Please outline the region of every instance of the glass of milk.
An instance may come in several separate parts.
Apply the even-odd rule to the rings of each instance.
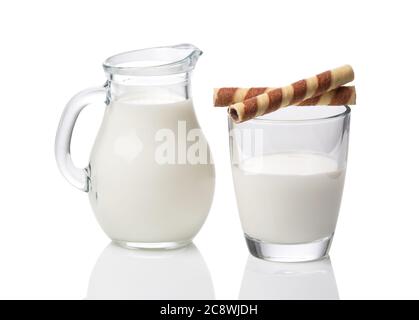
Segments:
[[[341,201],[346,169],[350,118],[350,108],[346,106],[314,106],[312,107],[288,107],[273,113],[238,124],[229,119],[231,163],[237,203],[244,235],[250,252],[256,257],[273,261],[292,262],[316,260],[327,256],[331,244],[337,221]]]

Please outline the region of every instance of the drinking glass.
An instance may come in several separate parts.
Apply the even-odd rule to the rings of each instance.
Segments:
[[[251,254],[261,259],[286,262],[311,261],[327,256],[335,230],[340,206],[346,171],[350,117],[350,108],[346,106],[327,106],[299,107],[295,106],[282,109],[276,112],[241,123],[236,124],[229,117],[230,150],[233,178],[239,214],[247,245]]]

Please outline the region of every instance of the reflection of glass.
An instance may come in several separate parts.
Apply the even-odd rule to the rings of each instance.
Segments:
[[[204,299],[215,299],[211,277],[205,262],[197,248],[192,244],[180,249],[163,251],[145,250],[130,250],[121,248],[111,243],[103,252],[99,258],[91,274],[87,295],[87,299]]]
[[[266,261],[249,256],[242,283],[239,299],[291,300],[335,300],[339,299],[338,290],[331,263],[329,258],[312,262],[300,263],[282,263]]]

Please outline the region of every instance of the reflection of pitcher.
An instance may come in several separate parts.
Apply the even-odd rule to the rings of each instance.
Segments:
[[[129,250],[110,244],[103,252],[99,258],[91,274],[87,296],[87,299],[208,299],[214,299],[214,292],[210,274],[204,261],[197,248],[192,244],[186,247],[175,250],[163,251],[141,250]]]
[[[124,53],[108,58],[103,65],[108,79],[105,86],[83,91],[71,99],[64,112],[57,132],[56,143],[56,157],[60,170],[70,183],[89,193],[90,201],[98,221],[109,237],[116,242],[129,247],[162,248],[177,247],[189,243],[204,223],[212,201],[215,177],[206,141],[199,128],[190,96],[190,76],[201,51],[191,45],[177,45],[179,46],[153,48]],[[76,119],[83,108],[92,103],[105,100],[107,105],[102,124],[92,151],[88,168],[84,169],[76,168],[71,160],[70,149],[71,135]]]
[[[312,262],[296,263],[282,263],[266,261],[249,256],[242,282],[239,299],[292,300],[335,300],[339,299],[338,291],[331,263],[329,258]]]

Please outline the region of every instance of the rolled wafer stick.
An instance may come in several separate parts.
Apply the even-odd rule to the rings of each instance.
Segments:
[[[310,98],[302,101],[296,105],[299,106],[307,106],[326,105],[330,106],[351,105],[356,105],[356,91],[354,86],[342,86],[327,92],[321,95]]]
[[[298,81],[288,86],[274,89],[260,94],[241,102],[235,103],[229,106],[229,113],[232,119],[238,123],[278,110],[280,108],[301,103],[303,101],[322,94],[350,82],[354,79],[354,73],[352,67],[348,65],[347,65],[321,73],[313,77]]]
[[[261,87],[245,88],[229,87],[224,88],[215,88],[213,98],[214,106],[218,107],[221,106],[228,106],[235,103],[241,102],[248,99],[263,93],[264,93],[272,90],[276,88]]]
[[[342,86],[332,90],[331,90],[321,95],[304,100],[296,105],[301,106],[328,105],[330,106],[347,105],[354,105],[356,102],[356,92],[354,86]],[[253,88],[220,88],[214,89],[214,106],[219,107],[226,106],[252,98],[262,93],[266,93],[277,88],[259,87]]]

